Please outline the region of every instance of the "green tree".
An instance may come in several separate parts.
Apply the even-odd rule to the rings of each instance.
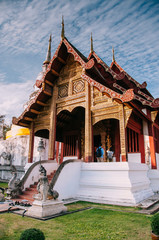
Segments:
[[[5,122],[5,115],[0,115],[0,139],[6,139],[6,132],[10,130],[11,129],[11,125],[9,125],[6,123]]]

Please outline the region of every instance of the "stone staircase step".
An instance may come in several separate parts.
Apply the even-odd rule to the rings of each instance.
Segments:
[[[31,191],[33,192],[27,191],[25,192],[20,196],[33,196],[33,195],[38,193],[36,190],[35,192]]]
[[[27,196],[27,198],[20,196],[16,199],[14,199],[14,201],[18,201],[21,202],[22,200],[26,200],[31,203],[35,200],[34,199],[33,197],[31,198],[32,197],[28,198]]]
[[[14,198],[14,201],[17,201],[27,200],[32,203],[34,200],[33,196],[38,193],[37,190],[37,186],[38,182],[33,183],[35,184],[30,185],[30,187],[25,189],[25,191],[20,195],[16,198],[16,200]],[[47,176],[48,178],[48,180],[50,183],[56,171],[55,171],[53,172],[49,175]]]
[[[52,178],[49,179],[48,177],[48,182],[50,183]]]
[[[154,205],[152,209],[150,209],[152,215],[153,214],[154,214],[159,211],[159,203],[158,203]]]
[[[26,193],[18,196],[23,198],[27,197],[31,197],[31,199],[33,195],[37,193],[28,193],[30,192]]]
[[[154,214],[159,211],[159,203],[156,203],[156,204],[151,207],[152,208],[147,209],[143,209],[139,211],[139,213],[148,214],[148,215],[153,214]]]
[[[49,175],[47,176],[54,176],[55,173],[54,172]]]
[[[26,200],[30,202],[33,202],[34,200],[34,198],[32,197],[27,197],[27,199],[24,195],[24,197],[20,196],[18,199],[19,201]]]
[[[36,188],[26,188],[25,191],[36,191]]]
[[[157,194],[141,202],[139,206],[140,207],[143,209],[149,209],[150,208],[154,205],[159,202],[159,194]]]
[[[138,213],[149,214],[153,214],[159,211],[159,194],[155,194],[155,195],[141,202],[139,206],[142,209],[138,211],[140,212]]]

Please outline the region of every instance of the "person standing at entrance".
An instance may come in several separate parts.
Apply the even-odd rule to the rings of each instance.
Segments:
[[[104,153],[104,149],[102,148],[102,144],[100,144],[96,151],[97,162],[103,162]]]

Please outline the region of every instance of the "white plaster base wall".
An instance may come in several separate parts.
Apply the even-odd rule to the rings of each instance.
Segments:
[[[148,177],[149,177],[151,183],[151,187],[154,192],[154,193],[159,192],[159,170],[155,169],[150,169],[148,173]]]
[[[29,136],[27,135],[23,135],[25,136],[15,136],[10,138],[6,140],[0,140],[0,165],[12,165],[10,164],[17,166],[24,166],[26,165],[28,160],[29,142]],[[34,140],[34,147],[33,162],[35,162],[39,161],[40,158],[39,153],[37,150],[40,139],[40,137],[35,137]],[[43,152],[41,154],[41,160],[47,160],[48,158],[48,144],[49,140],[43,138],[44,148]],[[3,158],[3,153],[9,153],[10,155],[10,160],[8,161]]]
[[[75,159],[73,160],[78,160],[78,157],[76,156],[65,156],[67,157],[63,157],[63,163],[65,161]]]
[[[131,163],[126,162],[118,163],[111,162],[111,163],[82,163],[80,182],[79,189],[77,193],[76,197],[81,200],[94,202],[101,203],[114,204],[125,205],[129,206],[130,205],[137,205],[141,201],[153,195],[153,191],[150,187],[150,182],[147,176],[147,172],[148,168],[147,165],[143,164]]]
[[[77,162],[66,164],[62,170],[58,178],[54,187],[59,193],[59,199],[76,198],[80,200],[101,203],[121,205],[130,206],[134,206],[143,200],[153,195],[154,194],[150,186],[150,182],[147,174],[148,168],[146,164],[131,163],[125,162],[89,163]]]
[[[156,153],[156,156],[157,168],[159,171],[159,153]]]
[[[128,162],[137,163],[141,163],[141,153],[128,153]]]
[[[54,189],[55,190],[59,193],[59,199],[65,199],[72,198],[76,197],[76,194],[79,187],[80,176],[81,172],[81,166],[82,162],[72,162],[66,165],[65,165],[60,174],[55,184]]]
[[[151,184],[151,187],[154,192],[154,193],[159,192],[159,155],[157,152],[156,154],[156,159],[157,165],[157,169],[150,169],[151,166],[149,166],[148,176],[150,180]]]
[[[2,180],[7,182],[11,179],[13,175],[11,173],[11,166],[2,166],[4,165],[0,166],[0,181],[2,181]],[[17,171],[17,180],[21,179],[23,176],[25,172],[24,171],[24,167],[22,166],[15,166]]]

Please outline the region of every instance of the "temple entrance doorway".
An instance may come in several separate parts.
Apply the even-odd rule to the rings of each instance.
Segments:
[[[63,155],[64,157],[69,156],[77,156],[79,159],[80,155],[79,150],[79,146],[80,138],[79,140],[80,132],[78,131],[72,131],[68,132],[65,132],[64,135],[64,144]]]
[[[101,142],[101,135],[94,135],[94,162],[97,162],[96,153],[96,151],[98,147]]]
[[[84,153],[84,141],[81,139],[84,139],[84,135],[85,117],[85,109],[82,107],[77,107],[71,112],[70,112],[66,110],[61,111],[57,116],[56,141],[62,142],[61,143],[61,158],[60,162],[73,157],[77,159],[83,158],[82,157]]]
[[[94,135],[94,147],[98,147],[101,142],[101,136],[99,135]]]
[[[40,159],[43,160],[48,160],[48,153],[49,137],[49,130],[47,129],[41,129],[37,131],[34,134],[35,137],[34,140],[33,159],[33,162],[39,161]]]
[[[98,122],[93,126],[94,144],[94,161],[96,161],[96,156],[95,152],[97,147],[98,147],[101,143],[104,150],[104,160],[105,162],[110,161],[120,161],[120,141],[119,124],[119,120],[115,119],[106,119]],[[112,156],[112,159],[109,158],[109,154],[113,155]]]

